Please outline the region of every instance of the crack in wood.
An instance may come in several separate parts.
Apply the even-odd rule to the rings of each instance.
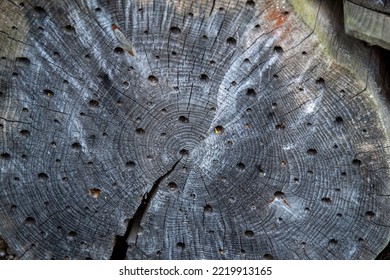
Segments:
[[[130,244],[136,244],[137,239],[140,226],[142,220],[151,202],[158,190],[160,183],[173,172],[176,167],[182,159],[182,156],[172,167],[169,171],[157,179],[154,183],[149,192],[146,192],[143,196],[141,203],[132,218],[129,220],[125,234],[122,236],[117,235],[115,241],[111,257],[110,259],[115,260],[124,260],[126,257],[127,251]]]

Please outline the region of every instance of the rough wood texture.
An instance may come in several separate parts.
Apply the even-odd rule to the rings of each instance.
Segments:
[[[378,81],[382,80],[378,59],[373,50],[354,41],[337,40],[330,43],[351,57],[338,59],[310,24],[306,25],[286,1],[93,1],[3,1],[0,5],[0,72],[1,81],[0,124],[0,187],[0,234],[19,259],[107,259],[111,258],[154,259],[373,259],[389,242],[390,229],[389,152],[386,110],[389,104],[379,101],[383,93]],[[310,7],[316,7],[315,26],[333,21],[328,12],[334,7],[313,0]],[[346,62],[353,58],[353,67]]]
[[[378,9],[373,10],[371,6],[366,3],[356,4],[351,1],[344,0],[345,28],[347,33],[373,45],[377,45],[390,50],[390,18],[389,7],[380,9],[379,5],[373,5]]]

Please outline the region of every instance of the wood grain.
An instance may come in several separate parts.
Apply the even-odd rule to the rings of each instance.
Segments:
[[[95,1],[77,0],[72,2],[31,0],[2,2],[0,36],[0,154],[0,234],[19,259],[111,259],[116,246],[122,247],[126,259],[374,259],[388,243],[390,235],[389,148],[385,122],[376,98],[380,90],[374,87],[379,66],[374,63],[368,67],[356,59],[355,67],[366,72],[372,82],[368,90],[365,79],[330,55],[323,42],[297,14],[288,2],[281,0],[235,1]],[[373,49],[359,45],[359,51],[368,57]],[[119,28],[125,39],[113,31],[113,24]],[[137,234],[129,243],[125,242],[130,232]],[[134,57],[125,49],[130,45],[134,50]],[[131,231],[136,219],[136,230]]]

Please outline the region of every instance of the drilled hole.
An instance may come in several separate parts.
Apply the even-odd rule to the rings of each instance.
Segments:
[[[254,97],[256,95],[256,91],[252,88],[248,88],[246,92],[246,95],[250,97]]]
[[[237,168],[240,170],[244,170],[246,166],[245,165],[244,163],[240,162],[237,164]]]
[[[367,211],[365,214],[366,217],[370,219],[375,217],[375,213],[372,211]]]
[[[277,191],[274,193],[274,197],[278,199],[282,199],[284,197],[284,193],[281,191]]]
[[[170,192],[171,191],[175,191],[178,187],[176,183],[174,182],[169,182],[167,186]]]
[[[246,230],[244,233],[247,238],[253,238],[254,236],[254,232],[251,230]]]
[[[95,108],[99,107],[99,102],[96,100],[93,99],[89,101],[89,106],[93,108]]]
[[[186,149],[182,149],[179,151],[180,155],[184,156],[188,156],[189,155],[189,151]]]
[[[331,203],[331,199],[328,197],[323,197],[322,199],[321,197],[321,202],[325,205],[330,205]]]
[[[207,204],[208,205],[204,206],[204,212],[208,214],[211,214],[213,211],[213,209],[211,205]]]
[[[46,96],[51,97],[55,96],[54,95],[54,94],[51,90],[47,89],[43,90],[43,92]]]
[[[152,85],[156,85],[158,82],[158,78],[152,75],[151,74],[148,78],[148,80]]]
[[[81,149],[81,144],[79,142],[75,142],[71,144],[71,147],[74,149]]]
[[[342,124],[343,122],[343,118],[341,117],[336,117],[335,122],[338,124]]]
[[[329,240],[329,244],[330,246],[334,246],[337,245],[338,241],[339,240],[334,239],[330,239],[332,240]]]
[[[199,78],[200,80],[205,82],[209,81],[209,77],[205,74],[201,74]]]
[[[285,124],[284,123],[280,123],[275,126],[275,127],[277,130],[281,130],[285,129]]]
[[[89,189],[89,194],[91,197],[96,199],[99,198],[101,191],[100,189],[96,188],[91,188],[93,189]]]
[[[228,38],[227,38],[226,42],[230,45],[235,46],[237,44],[237,40],[235,38],[231,37],[230,37]]]
[[[354,159],[352,162],[352,166],[353,165],[358,167],[361,166],[362,162],[358,159]]]
[[[179,242],[176,244],[177,248],[182,249],[186,248],[185,247],[185,243],[183,242]]]
[[[216,126],[214,129],[214,133],[218,135],[219,134],[223,133],[224,129],[222,126]]]
[[[170,32],[174,34],[178,34],[181,33],[181,29],[179,27],[173,26],[170,28]]]
[[[30,225],[34,224],[36,221],[33,217],[27,217],[25,220],[25,224]]]
[[[75,32],[75,30],[74,26],[70,25],[67,25],[64,27],[65,31],[66,31],[70,33]]]
[[[136,165],[137,164],[133,161],[127,161],[125,165],[126,167],[130,169],[134,169]]]
[[[145,132],[146,131],[142,128],[137,128],[136,131],[137,134],[144,134]]]
[[[114,53],[120,55],[118,54],[123,54],[124,52],[123,48],[119,47],[117,47],[114,49]]]
[[[264,257],[264,259],[268,260],[272,260],[275,258],[270,254],[266,254],[262,257]]]
[[[23,137],[27,137],[30,136],[30,132],[27,130],[21,130],[20,133],[20,135],[25,136]]]
[[[317,150],[313,148],[311,148],[307,150],[307,154],[310,155],[316,155],[317,154]]]
[[[46,13],[45,9],[43,7],[39,6],[35,6],[34,9],[35,12],[40,15],[45,15]]]
[[[184,116],[181,116],[177,119],[181,122],[184,123],[188,123],[189,121],[189,119],[188,118]]]
[[[29,59],[26,57],[17,57],[16,60],[16,64],[23,66],[29,66],[31,62],[30,59]]]
[[[274,48],[274,52],[278,53],[282,53],[283,52],[283,48],[280,46],[275,46]]]
[[[68,232],[67,236],[68,240],[72,241],[76,238],[77,234],[75,231],[72,231]]]
[[[323,85],[325,84],[325,80],[321,77],[320,77],[316,80],[316,84]]]
[[[38,174],[38,178],[42,180],[47,180],[48,179],[48,175],[47,174],[42,172],[43,173],[40,173]]]

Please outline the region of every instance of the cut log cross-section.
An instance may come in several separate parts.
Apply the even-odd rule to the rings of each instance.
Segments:
[[[272,0],[218,1],[118,0],[112,1],[82,0],[66,1],[28,0],[24,1],[10,0],[0,4],[0,235],[17,259],[374,259],[390,240],[390,192],[388,99],[382,98],[388,91],[385,81],[387,75],[376,49],[329,28],[341,13],[329,12],[337,6],[325,1],[308,1],[304,10],[296,1]]]

